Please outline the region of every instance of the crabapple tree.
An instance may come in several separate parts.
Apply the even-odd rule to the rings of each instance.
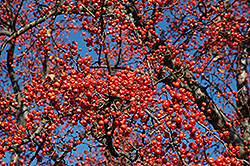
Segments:
[[[157,166],[194,165],[198,166],[207,165],[250,165],[250,100],[249,95],[250,21],[250,2],[245,0],[103,0],[0,0],[0,154],[1,165],[115,165],[150,165]]]

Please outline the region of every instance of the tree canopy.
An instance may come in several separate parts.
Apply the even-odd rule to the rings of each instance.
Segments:
[[[62,166],[67,165],[148,165],[157,166],[194,165],[198,166],[207,165],[215,166],[226,165],[250,165],[250,109],[249,88],[250,28],[250,3],[246,0],[104,0],[1,0],[0,5],[0,150],[0,164],[5,165],[58,165]]]

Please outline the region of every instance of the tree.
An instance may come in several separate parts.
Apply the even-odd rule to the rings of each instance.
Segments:
[[[0,17],[0,53],[1,57],[0,80],[0,161],[2,165],[165,165],[250,165],[250,126],[249,71],[250,45],[249,41],[250,23],[250,3],[245,0],[234,1],[228,0],[208,1],[192,0],[74,0],[1,0]]]

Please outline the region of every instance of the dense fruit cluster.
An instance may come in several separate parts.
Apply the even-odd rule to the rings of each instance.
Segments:
[[[180,0],[137,0],[54,0],[32,1],[5,0],[0,2],[0,56],[0,164],[5,165],[122,165],[163,165],[167,166],[182,165],[211,165],[215,166],[230,165],[250,165],[250,155],[249,86],[249,40],[250,32],[249,23],[250,5],[248,1]]]

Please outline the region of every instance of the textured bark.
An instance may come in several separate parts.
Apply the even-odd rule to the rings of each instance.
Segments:
[[[6,30],[0,30],[0,37],[2,35],[6,36],[10,36],[11,34],[11,32]]]
[[[16,113],[18,124],[19,125],[23,125],[25,122],[24,116],[25,110],[22,109],[24,108],[22,102],[20,101],[21,97],[21,92],[20,88],[18,84],[18,81],[16,77],[15,72],[12,66],[13,62],[13,56],[14,52],[15,44],[16,43],[12,42],[8,51],[7,60],[7,65],[8,69],[9,77],[11,81],[13,90],[16,97],[16,99],[18,103],[18,109]],[[14,150],[13,154],[11,158],[11,160],[15,165],[16,166],[20,165],[19,164],[20,153],[21,153],[20,147],[16,147]]]
[[[237,76],[237,85],[238,99],[237,104],[238,108],[237,112],[239,117],[239,121],[241,122],[241,129],[243,132],[243,138],[248,142],[250,142],[250,118],[249,120],[250,106],[249,93],[247,77],[249,73],[247,71],[247,67],[248,63],[247,61],[249,54],[250,50],[249,45],[250,43],[248,42],[243,42],[241,46],[242,50],[242,53],[239,53],[238,56]]]
[[[213,126],[213,128],[219,132],[223,131],[223,129],[230,131],[230,134],[226,141],[224,142],[231,143],[235,146],[239,146],[241,154],[237,156],[242,159],[247,159],[247,155],[245,149],[245,145],[243,141],[235,127],[231,124],[231,122],[226,116],[222,110],[216,105],[208,94],[205,88],[198,83],[195,82],[195,79],[191,72],[187,70],[183,70],[182,74],[183,74],[185,79],[189,81],[186,82],[192,82],[192,84],[188,83],[186,84],[182,83],[179,85],[189,91],[190,91],[195,99],[195,102],[198,106],[201,111],[201,107],[205,107],[201,104],[204,102],[209,103],[211,103],[211,105],[207,105],[203,111],[207,118],[208,116],[208,118],[209,123]],[[162,80],[163,83],[171,85],[172,83],[178,79],[178,75],[173,75],[169,77],[166,77],[168,78]],[[211,111],[211,113],[206,112],[209,108]]]

